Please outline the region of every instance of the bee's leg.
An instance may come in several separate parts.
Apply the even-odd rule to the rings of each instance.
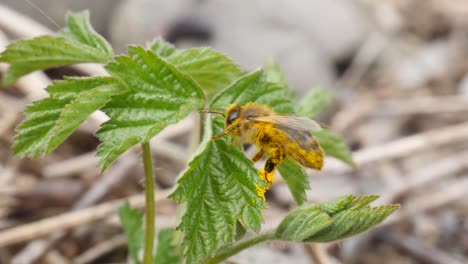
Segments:
[[[265,168],[260,171],[260,178],[265,181],[270,186],[273,182],[273,176],[275,172],[276,167],[284,160],[285,156],[284,152],[282,150],[278,150],[273,152],[272,152],[270,157],[267,160],[264,167]]]
[[[263,156],[264,155],[264,151],[263,150],[259,150],[252,158],[252,161],[255,162],[259,161]]]
[[[223,132],[219,134],[212,137],[211,140],[212,141],[216,140],[225,136],[229,134],[225,131],[226,132]]]
[[[236,128],[238,127],[235,125],[232,126],[228,127],[225,131],[219,134],[212,137],[211,140],[212,141],[213,141],[228,135]]]

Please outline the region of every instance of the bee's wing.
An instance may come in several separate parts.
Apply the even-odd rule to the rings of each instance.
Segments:
[[[288,115],[273,115],[271,116],[265,116],[257,117],[253,118],[254,121],[272,123],[278,126],[283,127],[290,128],[295,130],[304,131],[318,131],[323,128],[318,123],[311,119],[304,117]]]

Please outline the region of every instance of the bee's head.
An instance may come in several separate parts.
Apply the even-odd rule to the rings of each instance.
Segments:
[[[227,127],[234,123],[240,116],[242,108],[238,105],[236,104],[234,104],[230,106],[226,112],[225,126]]]

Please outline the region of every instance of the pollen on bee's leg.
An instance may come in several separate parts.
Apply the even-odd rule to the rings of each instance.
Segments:
[[[265,192],[269,189],[258,185],[256,185],[256,192],[257,196],[259,196],[263,201],[267,200],[265,198]]]
[[[269,186],[271,186],[274,180],[274,171],[273,171],[269,173],[266,173],[266,182],[267,182]]]
[[[259,177],[261,180],[266,182],[266,174],[267,174],[264,169],[261,169],[259,173]]]
[[[264,186],[256,185],[256,191],[257,195],[263,199],[265,201],[264,193],[271,187],[271,183],[273,182],[268,181],[272,179],[272,175],[269,174],[271,173],[267,173],[264,169],[261,169],[259,173],[259,177],[262,181],[266,183],[266,186]]]
[[[268,188],[271,186],[274,180],[274,175],[275,171],[269,172],[267,172],[263,169],[261,169],[259,173],[259,178],[263,181],[267,183],[269,187]]]

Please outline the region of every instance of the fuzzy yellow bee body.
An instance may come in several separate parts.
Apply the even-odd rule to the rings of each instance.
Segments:
[[[225,128],[224,132],[212,138],[215,139],[228,135],[232,135],[242,144],[255,144],[259,151],[252,159],[255,162],[260,160],[266,152],[269,155],[263,168],[260,173],[260,178],[266,182],[269,187],[273,181],[273,175],[278,165],[288,156],[306,168],[322,169],[324,153],[317,140],[313,137],[313,132],[321,129],[320,125],[314,121],[304,117],[288,115],[279,115],[267,106],[253,103],[249,103],[244,105],[233,104],[227,110],[225,114]]]

